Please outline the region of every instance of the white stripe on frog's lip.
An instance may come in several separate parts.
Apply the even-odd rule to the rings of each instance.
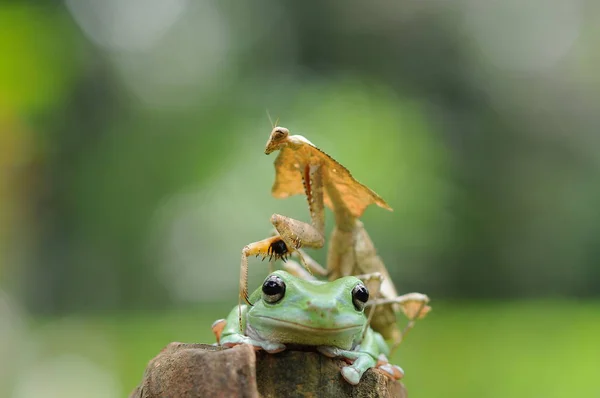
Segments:
[[[335,328],[323,328],[313,327],[298,323],[290,321],[288,321],[273,317],[261,315],[255,315],[256,318],[262,318],[271,320],[277,323],[281,323],[291,325],[298,329],[303,329],[311,331],[330,332],[340,332],[347,331],[353,329],[360,329],[364,326],[358,324],[341,327]]]

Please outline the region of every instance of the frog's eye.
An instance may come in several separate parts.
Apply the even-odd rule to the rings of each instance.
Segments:
[[[267,278],[263,284],[262,288],[263,296],[263,300],[270,304],[274,304],[281,300],[284,296],[286,288],[286,286],[282,279],[275,275],[272,275]]]
[[[353,288],[352,293],[353,304],[358,311],[362,311],[369,298],[369,292],[367,288],[362,284],[358,284]]]

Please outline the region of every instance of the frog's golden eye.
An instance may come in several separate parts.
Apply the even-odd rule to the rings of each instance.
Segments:
[[[362,284],[358,284],[353,288],[352,293],[353,304],[358,311],[362,311],[369,298],[369,292],[367,288]]]
[[[268,303],[274,304],[281,300],[284,296],[286,288],[284,281],[276,275],[270,275],[264,282],[262,288],[263,296],[263,300]]]

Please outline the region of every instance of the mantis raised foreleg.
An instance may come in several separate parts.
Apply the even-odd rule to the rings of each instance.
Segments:
[[[256,242],[251,243],[247,245],[242,249],[240,273],[240,299],[242,299],[248,304],[247,276],[248,272],[248,256],[256,256],[269,257],[270,263],[274,260],[279,259],[286,261],[288,256],[302,247],[319,248],[323,247],[324,241],[323,234],[312,226],[300,221],[276,214],[271,217],[271,222],[276,228],[278,235]],[[298,255],[302,262],[308,270],[313,269],[304,261],[302,255]]]

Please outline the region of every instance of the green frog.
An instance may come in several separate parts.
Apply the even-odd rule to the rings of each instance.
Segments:
[[[345,380],[352,385],[358,384],[366,370],[377,367],[396,380],[402,378],[404,373],[401,368],[390,364],[387,359],[389,349],[382,336],[370,328],[364,311],[369,297],[369,292],[361,280],[350,275],[330,282],[300,279],[284,271],[275,271],[266,278],[262,286],[251,294],[249,298],[251,306],[243,305],[241,309],[241,325],[237,306],[232,310],[227,319],[215,321],[213,327],[218,343],[225,347],[230,347],[240,344],[248,344],[271,353],[281,352],[286,349],[286,344],[313,346],[321,353],[329,357],[343,358],[349,365],[342,368],[341,373]]]

